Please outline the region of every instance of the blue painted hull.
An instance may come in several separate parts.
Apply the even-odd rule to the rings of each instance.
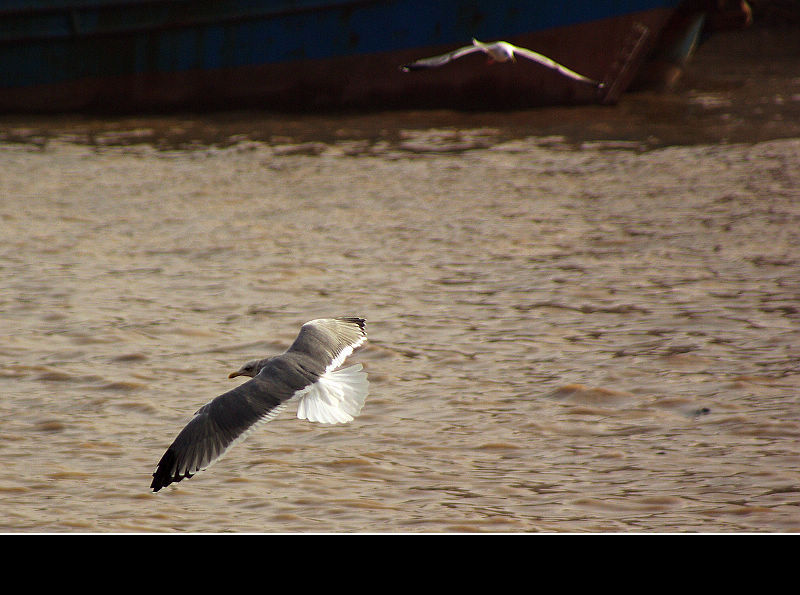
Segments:
[[[398,71],[399,64],[466,44],[474,37],[489,41],[503,39],[537,50],[594,79],[613,79],[619,88],[627,85],[619,71],[639,64],[679,2],[664,0],[498,2],[393,0],[354,1],[272,0],[5,0],[0,9],[0,111],[130,110],[257,106],[274,109],[373,107],[514,107],[552,103],[581,103],[602,100],[595,92],[533,64],[498,65],[492,69],[471,59],[432,72],[408,74]]]

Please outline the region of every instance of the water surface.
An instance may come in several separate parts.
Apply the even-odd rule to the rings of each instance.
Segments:
[[[0,433],[0,530],[8,532],[146,532],[718,531],[796,531],[800,526],[800,251],[800,140],[757,130],[749,142],[717,140],[666,146],[649,145],[647,136],[575,140],[565,135],[505,134],[514,127],[466,113],[457,126],[431,120],[375,136],[237,138],[179,149],[155,142],[89,142],[81,135],[30,136],[0,145]],[[264,426],[209,470],[153,495],[148,488],[157,460],[197,407],[240,382],[226,377],[246,360],[282,351],[307,319],[338,314],[367,317],[370,342],[350,359],[366,365],[372,391],[361,417],[345,426],[321,426],[294,419],[292,409]],[[116,127],[123,139],[135,134],[127,121]],[[723,115],[706,102],[707,117]]]

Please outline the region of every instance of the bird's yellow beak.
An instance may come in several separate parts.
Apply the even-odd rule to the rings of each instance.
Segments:
[[[229,378],[233,378],[242,375],[240,371],[236,371],[229,374]]]

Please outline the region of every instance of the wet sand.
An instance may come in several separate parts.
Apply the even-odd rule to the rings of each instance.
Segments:
[[[754,30],[727,41],[741,52],[745,74],[702,51],[685,87],[665,96],[635,94],[616,108],[588,107],[508,114],[403,113],[305,118],[243,115],[134,118],[4,118],[0,148],[0,268],[4,278],[0,297],[0,461],[0,530],[8,532],[155,532],[712,531],[793,532],[800,529],[800,182],[799,79],[786,66],[793,50],[784,43],[758,46],[786,58],[759,62],[754,43],[762,33]],[[164,450],[197,407],[236,384],[226,376],[246,360],[283,350],[306,319],[347,313],[367,317],[370,342],[353,357],[369,371],[372,391],[362,415],[350,425],[327,427],[301,422],[288,410],[236,447],[211,469],[154,495],[148,491],[150,475]],[[677,120],[658,119],[656,105],[673,105]]]

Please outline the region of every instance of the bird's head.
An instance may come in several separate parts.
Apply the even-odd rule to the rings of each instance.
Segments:
[[[233,378],[239,376],[255,377],[266,364],[269,358],[261,360],[251,360],[246,363],[238,370],[229,374],[229,378]]]

